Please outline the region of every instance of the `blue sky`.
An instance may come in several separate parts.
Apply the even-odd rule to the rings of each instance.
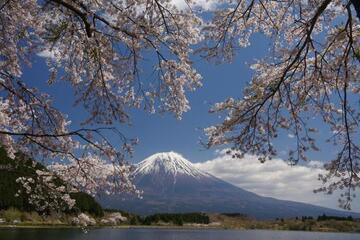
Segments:
[[[200,137],[205,140],[202,129],[222,120],[217,116],[208,112],[212,104],[223,100],[230,96],[237,97],[241,96],[242,89],[251,76],[251,72],[248,66],[244,62],[249,62],[256,57],[261,57],[266,51],[267,47],[266,42],[258,37],[255,46],[240,51],[238,56],[233,63],[217,65],[206,62],[197,57],[195,63],[196,69],[200,72],[203,77],[203,86],[194,92],[188,92],[188,96],[191,106],[191,110],[183,115],[182,120],[178,120],[170,113],[159,113],[151,114],[139,109],[131,110],[131,126],[123,125],[118,125],[118,128],[130,137],[139,137],[141,143],[136,147],[133,162],[139,161],[147,156],[160,151],[168,151],[173,150],[181,153],[191,160],[196,162],[206,160],[213,154],[214,149],[206,150],[199,142]],[[80,107],[74,107],[73,104],[74,99],[73,92],[68,83],[59,81],[49,87],[46,83],[49,74],[44,59],[37,56],[32,67],[26,69],[23,75],[28,86],[35,86],[48,93],[53,97],[55,106],[59,109],[68,114],[74,125],[74,129],[86,116],[86,112]],[[145,71],[153,66],[150,63],[144,66]],[[147,78],[146,73],[142,77]]]
[[[195,56],[194,60],[196,69],[200,72],[203,77],[203,86],[194,92],[188,92],[188,96],[191,106],[191,110],[183,115],[182,120],[178,120],[170,113],[159,113],[151,114],[139,109],[131,110],[131,126],[127,125],[117,125],[117,127],[129,137],[139,137],[140,143],[136,148],[135,154],[131,162],[137,162],[152,154],[157,152],[173,150],[182,154],[193,162],[199,162],[207,160],[212,157],[215,149],[206,150],[199,142],[201,140],[207,141],[204,135],[203,129],[211,125],[222,121],[220,116],[208,112],[212,105],[229,97],[237,98],[241,97],[243,88],[251,79],[252,72],[249,67],[249,64],[253,63],[255,59],[260,59],[266,55],[268,47],[268,42],[259,35],[255,35],[252,39],[252,45],[247,48],[239,50],[236,57],[232,63],[225,63],[220,65],[212,64]],[[58,81],[50,87],[46,84],[49,74],[44,59],[36,56],[33,66],[25,69],[24,76],[25,80],[28,85],[38,87],[43,91],[48,93],[53,97],[55,106],[62,111],[67,114],[72,121],[74,129],[79,126],[79,123],[87,117],[86,113],[81,106],[73,107],[74,99],[72,90],[67,82]],[[278,147],[279,153],[284,157],[284,151],[288,149],[293,142],[285,133],[275,142]],[[331,158],[331,154],[328,150],[319,153],[311,154],[311,158],[318,160],[325,160]],[[145,71],[152,68],[151,62],[149,61],[144,65]],[[325,137],[320,133],[319,138]],[[143,78],[147,77],[145,72]]]
[[[239,50],[236,57],[232,63],[226,63],[219,65],[212,64],[198,58],[194,58],[196,69],[203,75],[203,86],[194,92],[189,92],[188,96],[191,106],[191,110],[183,115],[182,120],[177,120],[172,114],[150,114],[140,110],[131,110],[131,126],[125,125],[117,125],[119,129],[129,137],[139,137],[140,143],[136,146],[134,157],[128,161],[135,163],[157,152],[172,151],[178,152],[191,161],[199,163],[211,160],[217,161],[224,157],[218,155],[217,150],[222,148],[206,149],[199,143],[200,139],[206,140],[203,129],[222,120],[219,116],[207,113],[212,105],[229,97],[241,97],[244,86],[250,81],[252,73],[248,65],[265,56],[269,47],[267,41],[256,34],[252,39],[252,46]],[[288,171],[287,175],[277,178],[284,182],[278,189],[274,189],[269,195],[266,183],[257,181],[253,182],[247,180],[266,173],[268,177],[273,177],[273,172],[253,172],[251,176],[247,175],[241,175],[241,168],[238,175],[231,171],[233,175],[223,172],[232,168],[222,167],[223,173],[214,168],[214,164],[207,163],[200,166],[239,186],[257,192],[258,194],[292,200],[297,200],[335,208],[337,196],[327,197],[320,195],[313,196],[312,190],[318,183],[311,167],[304,169],[305,173],[299,178],[299,172],[295,169],[290,170],[278,163],[279,168],[276,172],[281,175],[281,171]],[[47,86],[48,72],[44,59],[40,57],[36,57],[32,67],[26,68],[24,74],[25,82],[30,86],[34,86],[48,93],[53,97],[55,107],[68,114],[73,123],[73,128],[78,127],[80,122],[86,118],[86,113],[80,106],[76,107],[73,106],[74,99],[73,92],[68,83],[60,81],[51,86]],[[324,161],[334,158],[336,152],[334,148],[329,149],[329,145],[319,144],[322,150],[317,153],[311,153],[309,156],[311,160]],[[287,155],[283,153],[291,147],[294,141],[284,132],[275,143],[282,159]],[[299,190],[295,187],[296,181],[303,181],[303,186],[309,185],[301,200],[298,194]],[[315,126],[321,128],[317,138],[322,139],[326,137],[326,130],[318,120]],[[360,211],[360,204],[354,204],[354,210]],[[150,63],[143,67],[151,69]]]

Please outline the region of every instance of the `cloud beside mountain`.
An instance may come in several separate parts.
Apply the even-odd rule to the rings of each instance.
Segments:
[[[302,165],[291,166],[282,159],[274,159],[261,164],[258,160],[256,156],[247,155],[242,159],[234,159],[230,156],[226,154],[226,150],[217,152],[216,158],[200,163],[196,163],[195,166],[202,170],[210,173],[218,177],[237,186],[260,195],[282,199],[315,204],[332,208],[337,208],[339,194],[335,194],[331,196],[320,193],[314,194],[313,190],[322,186],[322,184],[318,179],[318,175],[325,172],[322,168],[323,163],[316,161],[311,161]],[[356,198],[353,205],[353,211],[360,211],[360,204]]]
[[[203,163],[200,167],[208,166],[215,176],[195,166],[192,162],[175,152],[162,152],[150,156],[134,166],[133,176],[134,184],[144,192],[140,200],[131,195],[127,196],[122,194],[110,196],[106,195],[99,199],[104,207],[111,208],[116,208],[144,215],[162,212],[226,212],[231,213],[238,212],[261,219],[273,219],[278,217],[315,216],[323,214],[341,216],[348,216],[349,212],[335,210],[318,206],[291,201],[286,201],[261,196],[229,183],[216,177],[216,174],[235,182],[231,177],[240,173],[250,180],[240,180],[237,184],[253,182],[259,182],[261,178],[267,185],[262,187],[263,192],[266,188],[269,194],[273,191],[279,190],[284,191],[284,186],[283,180],[277,172],[287,170],[281,161],[269,165],[255,165],[251,163],[242,165],[226,157],[223,151],[218,156],[224,158]],[[316,171],[319,165],[313,161],[308,167],[296,167],[290,172],[283,172],[287,178],[293,178],[299,181],[296,186],[298,189],[296,198],[300,197],[307,183],[307,178],[314,177],[308,175],[307,168],[312,167]],[[295,190],[288,190],[290,194],[294,194]],[[355,217],[360,214],[352,213]],[[260,169],[265,166],[267,169]]]

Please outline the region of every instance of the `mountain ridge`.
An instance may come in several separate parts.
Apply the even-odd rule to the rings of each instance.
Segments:
[[[101,201],[105,207],[117,208],[143,215],[168,212],[176,213],[193,212],[234,213],[242,213],[260,219],[283,218],[301,216],[318,216],[324,214],[328,215],[360,217],[360,213],[346,212],[322,207],[309,204],[283,200],[279,200],[274,198],[261,196],[233,185],[227,182],[197,168],[189,161],[176,152],[167,152],[155,154],[134,165],[136,170],[133,173],[134,182],[137,187],[144,191],[142,200],[132,196],[106,196]]]

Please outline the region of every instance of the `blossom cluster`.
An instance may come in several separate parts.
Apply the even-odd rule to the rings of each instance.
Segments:
[[[320,190],[331,192],[337,189],[347,189],[344,207],[352,199],[351,191],[360,185],[360,150],[358,138],[360,117],[358,101],[349,99],[357,98],[360,91],[359,51],[360,47],[360,6],[357,0],[297,0],[291,1],[269,0],[221,0],[211,5],[215,8],[205,8],[206,12],[201,11],[201,1],[184,0],[185,4],[176,5],[174,0],[46,0],[11,0],[0,4],[0,141],[10,157],[15,158],[17,152],[47,159],[54,174],[70,182],[73,187],[92,193],[100,189],[138,192],[131,182],[130,169],[125,160],[132,152],[137,139],[129,139],[112,126],[116,123],[130,123],[129,108],[142,108],[152,113],[166,111],[171,112],[178,118],[191,107],[185,93],[201,86],[201,76],[194,67],[191,57],[195,49],[207,59],[214,59],[219,62],[233,60],[237,48],[250,46],[253,33],[259,33],[271,40],[269,55],[250,66],[255,73],[240,99],[231,98],[215,105],[211,111],[227,115],[223,122],[206,129],[209,147],[221,144],[232,144],[234,152],[258,154],[260,162],[270,159],[278,153],[272,141],[283,131],[288,131],[295,141],[295,148],[289,151],[289,162],[295,164],[301,160],[307,160],[307,152],[311,150],[318,151],[316,136],[317,129],[312,126],[312,118],[320,118],[328,127],[333,135],[328,140],[339,148],[338,156],[326,165],[329,174],[319,178],[329,185]],[[35,54],[45,57],[50,73],[48,83],[50,87],[56,82],[67,81],[74,90],[76,99],[75,104],[83,106],[88,112],[80,129],[74,130],[66,115],[55,108],[50,97],[36,88],[36,79],[26,85],[22,79],[24,65],[31,66]],[[144,77],[142,66],[150,61],[154,73],[149,77]],[[115,146],[108,138],[109,132],[118,138]],[[22,178],[26,192],[32,183]]]
[[[100,189],[110,192],[127,191],[138,194],[139,192],[132,183],[129,174],[131,168],[125,160],[132,154],[136,139],[129,139],[113,127],[114,123],[129,123],[129,116],[128,112],[130,108],[143,108],[150,111],[171,111],[177,118],[190,109],[185,92],[201,86],[201,77],[192,66],[190,58],[191,47],[201,41],[200,30],[202,19],[189,9],[179,9],[169,0],[131,0],[125,1],[89,0],[85,1],[55,0],[44,1],[32,0],[13,0],[0,3],[1,34],[0,39],[0,141],[10,158],[15,159],[16,153],[20,152],[36,159],[45,159],[54,175],[67,181],[74,188],[93,194]],[[74,90],[77,105],[80,105],[90,113],[83,119],[81,128],[75,130],[66,114],[55,108],[49,95],[38,90],[35,75],[33,81],[26,84],[22,79],[24,66],[30,66],[36,54],[46,59],[50,75],[48,81],[49,87],[55,86],[54,82],[67,81]],[[49,183],[45,176],[40,174],[34,183],[30,178],[19,178],[19,182],[23,183],[24,191],[29,192],[31,201],[40,207],[49,205],[56,206],[60,198],[71,206],[73,202],[67,194]],[[156,78],[146,82],[141,76],[141,67],[149,56],[156,61],[152,62]],[[48,201],[44,204],[46,192],[43,188],[52,193],[54,202]],[[111,134],[117,137],[114,144],[107,137]]]
[[[214,13],[214,19],[206,28],[208,46],[203,49],[209,59],[232,60],[238,46],[245,47],[249,45],[250,36],[254,33],[260,33],[271,39],[271,46],[267,57],[256,62],[251,67],[255,74],[243,92],[243,97],[235,100],[231,98],[215,105],[211,111],[227,115],[221,124],[210,127],[205,130],[209,138],[208,146],[223,144],[233,144],[233,154],[238,151],[258,155],[261,162],[270,159],[277,155],[277,149],[272,142],[285,130],[293,137],[295,147],[288,152],[289,163],[296,164],[302,160],[308,160],[307,152],[320,150],[317,143],[318,138],[315,119],[322,120],[330,131],[328,142],[334,144],[339,151],[336,157],[325,164],[328,174],[319,177],[325,184],[319,191],[331,193],[337,189],[346,190],[341,205],[348,209],[352,198],[351,192],[360,185],[360,146],[358,141],[360,116],[358,99],[360,72],[359,64],[360,30],[358,3],[339,0],[279,1],[231,1],[223,8]]]
[[[60,184],[56,182],[56,176],[52,173],[48,171],[36,170],[36,176],[32,177],[20,177],[15,181],[20,184],[23,188],[18,190],[17,197],[23,192],[27,198],[28,202],[36,208],[40,212],[52,210],[65,210],[72,209],[75,205],[75,200],[70,197],[70,193],[74,192],[77,190],[66,183],[66,186]]]

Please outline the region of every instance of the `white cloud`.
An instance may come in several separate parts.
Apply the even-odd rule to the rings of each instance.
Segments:
[[[194,3],[189,4],[192,6],[190,7],[198,7],[204,10],[211,10],[215,8],[219,3],[219,1],[211,0],[196,0],[192,2]],[[180,9],[184,9],[188,7],[188,4],[186,0],[172,0],[173,3]]]
[[[290,138],[294,138],[295,136],[294,135],[289,133],[288,136]]]
[[[52,50],[46,49],[41,51],[36,54],[40,57],[41,57],[50,59],[55,60],[57,59],[57,55],[59,55],[60,54],[58,49],[53,48]]]
[[[322,168],[323,163],[316,161],[311,161],[304,165],[291,166],[281,159],[274,159],[261,164],[255,156],[246,155],[243,159],[234,159],[230,156],[225,154],[225,151],[218,151],[214,159],[204,162],[194,164],[200,169],[237,186],[260,195],[282,199],[309,203],[337,209],[338,205],[337,201],[339,195],[325,195],[321,193],[313,193],[314,189],[321,187],[321,183],[318,179],[318,175],[325,172]],[[353,207],[353,211],[360,211],[360,204],[354,200]]]

